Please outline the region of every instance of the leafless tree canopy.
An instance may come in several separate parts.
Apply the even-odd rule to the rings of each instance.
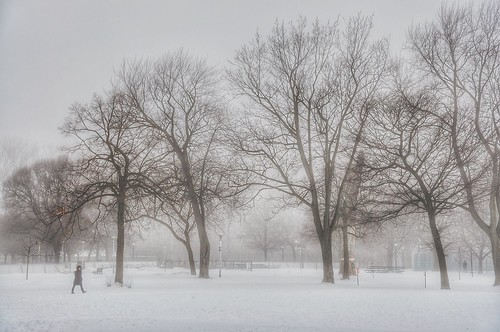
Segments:
[[[492,245],[496,279],[494,285],[500,285],[500,181],[500,153],[500,138],[498,129],[500,116],[498,87],[500,68],[500,6],[498,1],[486,1],[478,6],[453,4],[442,6],[435,21],[424,25],[416,25],[409,32],[409,46],[422,77],[435,84],[435,88],[440,95],[440,101],[447,110],[446,121],[442,123],[448,126],[454,154],[466,196],[465,208],[484,232],[488,234]],[[483,218],[478,209],[486,191],[490,206],[489,218]],[[487,168],[487,174],[484,178],[486,182],[475,182],[479,172],[484,172],[483,167]],[[472,151],[477,151],[476,155],[471,159]]]
[[[245,113],[237,123],[236,148],[252,159],[243,158],[243,167],[257,177],[257,183],[264,187],[277,189],[311,210],[316,231],[322,247],[324,270],[323,282],[333,282],[333,271],[331,265],[331,234],[339,219],[340,201],[346,186],[346,171],[355,158],[368,114],[379,89],[381,79],[387,74],[388,64],[387,44],[385,40],[370,42],[369,37],[373,22],[370,17],[357,16],[349,19],[342,28],[337,23],[322,25],[316,20],[309,28],[304,18],[288,24],[276,22],[272,32],[264,39],[259,35],[238,51],[228,75],[236,94],[246,97]]]

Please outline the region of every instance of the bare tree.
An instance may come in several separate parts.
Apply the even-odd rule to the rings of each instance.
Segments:
[[[69,164],[66,158],[40,161],[29,167],[21,168],[5,181],[3,187],[5,208],[8,214],[17,216],[19,222],[27,223],[26,227],[30,227],[30,234],[39,241],[48,243],[52,247],[56,263],[58,263],[62,244],[71,234],[71,223],[69,219],[59,214],[58,209],[64,205],[68,193],[70,178]]]
[[[4,255],[4,262],[7,263],[7,258],[9,255],[11,259],[11,263],[15,263],[18,258],[23,255],[24,249],[22,246],[22,239],[28,236],[31,229],[31,223],[27,221],[23,221],[21,216],[15,216],[8,214],[2,216],[0,220],[0,240],[1,238],[0,248]]]
[[[417,212],[426,212],[440,268],[441,282],[441,289],[450,289],[445,258],[445,252],[436,218],[440,214],[454,208],[461,197],[461,188],[455,162],[446,131],[439,118],[434,115],[429,109],[434,111],[438,104],[425,88],[423,92],[415,92],[403,90],[394,93],[386,98],[385,102],[378,112],[373,114],[370,130],[366,132],[365,142],[368,147],[366,151],[368,163],[373,170],[379,172],[376,178],[374,191],[381,203],[397,214]]]
[[[277,250],[282,245],[279,220],[276,217],[276,213],[265,209],[255,214],[247,220],[247,222],[244,226],[244,230],[245,238],[249,246],[262,251],[265,261],[268,262],[269,254]]]
[[[14,263],[15,257],[19,252],[18,245],[18,238],[13,236],[10,231],[9,218],[5,215],[0,215],[0,251],[4,257],[4,264],[7,264],[9,255],[11,258],[11,263]]]
[[[133,109],[136,123],[154,134],[154,141],[159,143],[163,149],[169,153],[169,162],[175,166],[178,187],[189,201],[197,229],[200,245],[200,265],[199,278],[209,278],[210,246],[207,230],[207,207],[217,201],[230,197],[240,190],[230,188],[231,182],[229,170],[233,164],[229,155],[223,145],[223,132],[225,121],[223,100],[219,97],[219,78],[215,69],[207,65],[205,61],[193,58],[182,51],[166,55],[155,61],[125,62],[118,75],[115,86],[126,94],[129,103]]]
[[[0,183],[7,179],[14,172],[22,167],[27,167],[37,156],[37,149],[32,145],[24,141],[5,138],[0,138]]]
[[[361,153],[356,156],[354,162],[350,165],[351,169],[347,173],[346,184],[346,188],[344,192],[344,196],[341,201],[342,208],[341,219],[339,226],[342,235],[343,251],[343,256],[342,279],[349,279],[350,264],[349,245],[349,236],[357,237],[356,230],[362,222],[362,218],[360,214],[360,194],[361,186],[363,181],[362,177],[364,172],[363,167],[365,163],[364,159],[364,155]]]
[[[383,248],[385,252],[385,264],[389,266],[397,265],[396,263],[398,251],[402,246],[410,246],[414,243],[418,243],[420,240],[414,224],[420,225],[422,223],[417,220],[421,218],[415,218],[419,215],[409,215],[402,218],[397,218],[378,224],[376,230],[373,235],[376,246]]]
[[[443,122],[448,125],[454,154],[466,195],[464,206],[479,226],[488,236],[491,243],[495,274],[495,285],[500,285],[500,135],[499,127],[500,119],[500,96],[499,92],[500,64],[500,2],[493,0],[482,2],[479,6],[454,4],[450,5],[443,5],[434,22],[414,26],[409,32],[409,47],[413,54],[424,78],[432,81],[441,95],[441,100],[448,113]],[[482,216],[478,210],[484,199],[485,190],[482,188],[487,188],[486,193],[489,204],[489,216]],[[488,170],[482,183],[474,180],[485,166]]]
[[[475,258],[477,262],[477,272],[481,274],[483,273],[483,263],[486,258],[491,255],[491,249],[489,239],[488,237],[471,218],[470,216],[465,216],[462,214],[456,214],[452,216],[453,228],[449,230],[449,241],[453,251],[458,255],[458,261],[461,265],[462,259],[469,255]]]
[[[302,232],[303,232],[304,222],[302,219],[302,216],[298,217],[297,212],[292,214],[280,214],[280,219],[278,227],[279,239],[283,251],[282,254],[284,256],[284,252],[288,246],[292,252],[293,259],[294,263],[297,259],[297,248],[299,242],[305,242]],[[284,260],[283,256],[282,259]]]
[[[148,177],[148,172],[163,155],[153,152],[155,144],[149,144],[148,133],[137,126],[122,94],[114,91],[103,97],[95,95],[89,104],[74,104],[71,108],[71,113],[60,130],[67,135],[75,138],[80,142],[68,150],[79,154],[78,162],[75,167],[75,172],[79,179],[79,185],[73,194],[71,201],[73,203],[72,210],[80,210],[87,204],[91,202],[107,209],[112,209],[116,214],[117,234],[115,283],[123,284],[123,266],[125,243],[125,224],[131,220],[132,216],[128,215],[128,204],[142,196],[145,189],[153,187]]]
[[[143,213],[138,218],[146,218],[166,227],[169,230],[176,240],[183,244],[187,251],[191,275],[196,275],[196,268],[192,245],[192,237],[196,230],[196,224],[193,217],[193,212],[189,201],[185,197],[183,200],[179,199],[173,199],[172,194],[161,195],[159,190],[156,195],[152,196],[153,203],[149,202],[148,206],[144,206]]]
[[[5,138],[0,138],[0,184],[3,188],[3,183],[16,172],[23,167],[28,167],[35,159],[39,157],[39,151],[35,146],[24,140]],[[5,214],[5,204],[3,200],[0,203],[0,227],[2,227],[2,231],[0,233],[2,237],[0,245],[1,250],[4,254],[4,261],[7,262],[8,255],[12,256],[10,261],[14,261],[16,253],[19,253],[19,239],[11,233],[10,221],[12,220],[13,216]]]
[[[22,255],[25,257],[26,261],[26,280],[30,279],[29,278],[29,269],[30,261],[31,261],[34,254],[39,254],[39,251],[36,251],[36,248],[39,248],[39,242],[35,239],[30,236],[27,237],[23,238],[22,237],[21,241],[23,252],[22,250]]]
[[[341,214],[341,200],[344,194],[349,166],[354,160],[372,101],[388,68],[388,43],[384,40],[372,43],[368,38],[373,24],[371,18],[356,16],[347,21],[341,32],[335,24],[320,25],[316,20],[309,32],[304,18],[288,25],[277,22],[268,37],[264,39],[257,35],[253,40],[238,51],[228,75],[236,93],[247,98],[248,103],[235,125],[236,149],[244,153],[242,168],[258,179],[253,183],[263,188],[271,188],[281,191],[297,204],[307,207],[310,211],[316,235],[321,246],[323,265],[323,282],[334,283],[332,255],[332,232],[338,224]]]

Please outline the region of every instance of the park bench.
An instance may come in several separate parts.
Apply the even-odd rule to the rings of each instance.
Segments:
[[[93,272],[96,274],[102,274],[103,272],[103,267],[99,267],[96,269],[97,270]]]
[[[247,269],[247,264],[245,263],[234,263],[233,267],[235,268],[233,269]]]
[[[390,266],[371,266],[364,269],[366,273],[400,273],[404,272],[404,268],[400,267]]]
[[[268,269],[269,267],[269,265],[265,263],[251,263],[250,266],[251,264],[251,269]]]

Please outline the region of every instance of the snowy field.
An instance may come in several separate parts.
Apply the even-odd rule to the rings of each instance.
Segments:
[[[203,280],[190,276],[186,270],[162,270],[157,268],[125,269],[125,282],[133,287],[106,287],[106,279],[111,277],[111,269],[105,269],[103,275],[94,275],[92,267],[84,270],[84,286],[88,292],[83,295],[78,288],[71,294],[73,275],[61,273],[37,273],[36,266],[28,281],[21,272],[7,271],[4,265],[0,275],[0,331],[244,331],[491,331],[500,332],[500,287],[492,287],[493,275],[462,275],[459,281],[457,272],[450,272],[452,291],[439,290],[439,275],[435,272],[427,274],[427,289],[424,289],[424,272],[409,271],[399,274],[372,274],[360,271],[359,287],[355,277],[348,281],[336,280],[336,284],[321,284],[321,270],[278,269],[246,271],[234,270],[222,270],[222,278],[218,278],[218,270],[211,270],[211,279]]]

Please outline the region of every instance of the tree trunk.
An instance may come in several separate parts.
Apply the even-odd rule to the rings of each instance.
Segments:
[[[483,274],[484,270],[483,272],[483,262],[484,258],[482,254],[480,254],[475,257],[477,257],[478,267],[478,274]]]
[[[31,252],[31,248],[30,250],[29,248],[26,262],[26,280],[28,280],[29,276],[29,268]]]
[[[117,205],[118,210],[117,223],[117,236],[116,259],[115,283],[123,284],[124,269],[124,259],[125,237],[125,190],[124,179],[120,177],[119,184],[119,193]]]
[[[387,263],[386,264],[387,266],[391,266],[393,265],[394,257],[394,244],[390,244],[390,246],[388,246],[386,254],[386,259]]]
[[[89,245],[87,257],[87,261],[89,262],[91,261],[91,257],[92,253],[94,250],[94,244],[92,243]]]
[[[500,237],[498,236],[492,235],[494,236],[490,236],[490,239],[492,247],[493,269],[494,267],[495,277],[494,286],[500,286]]]
[[[500,156],[498,150],[492,159],[493,167],[493,176],[490,195],[490,202],[489,207],[490,213],[489,238],[490,236],[492,254],[495,277],[494,286],[500,286],[500,168],[500,164],[499,160]]]
[[[325,234],[323,238],[319,238],[321,249],[323,265],[323,278],[322,283],[334,283],[333,257],[332,256],[332,243],[331,238],[332,240],[331,232],[326,232],[330,234]]]
[[[200,267],[199,278],[209,278],[210,252],[210,246],[209,239],[207,234],[204,216],[202,213],[202,203],[196,194],[195,187],[191,173],[189,161],[185,151],[177,150],[178,156],[181,162],[182,168],[187,186],[189,198],[195,219],[198,232],[200,247]]]
[[[71,262],[71,257],[73,254],[73,253],[70,248],[69,250],[67,245],[66,244],[65,249],[66,249],[64,255],[65,255],[64,262]]]
[[[472,182],[466,169],[464,161],[461,154],[460,144],[457,139],[458,135],[458,98],[454,97],[454,102],[453,121],[451,129],[452,144],[455,157],[458,163],[458,167],[463,182],[467,184],[464,188],[466,194],[468,211],[476,223],[489,237],[491,244],[494,271],[495,275],[495,280],[493,286],[500,286],[500,195],[499,190],[500,184],[500,179],[498,175],[498,154],[491,155],[493,168],[492,172],[490,200],[489,208],[490,212],[490,224],[487,225],[476,209],[475,197],[470,183]]]
[[[394,234],[394,230],[391,230],[389,235],[387,238],[387,245],[386,260],[387,260],[386,264],[387,266],[391,266],[395,264],[393,263],[394,259],[394,249],[395,245]]]
[[[196,266],[195,264],[193,251],[192,249],[189,241],[184,242],[183,243],[185,246],[187,251],[190,269],[191,275],[196,275]]]
[[[210,245],[204,222],[201,223],[202,226],[198,226],[198,221],[197,224],[200,244],[200,267],[199,278],[209,278],[210,251]]]
[[[62,248],[62,243],[58,242],[59,241],[55,241],[53,242],[53,246],[54,254],[55,264],[59,264],[60,262],[60,255]]]
[[[96,244],[96,256],[95,261],[98,262],[100,261],[100,254],[101,244],[99,240]]]
[[[29,256],[27,260],[26,273],[26,280],[28,280],[29,276]]]
[[[440,236],[439,231],[436,224],[435,214],[428,211],[429,224],[430,226],[435,248],[438,262],[439,266],[441,281],[441,289],[450,289],[450,287],[445,257],[444,248],[442,244]]]
[[[495,219],[497,215],[496,206],[490,207],[490,225],[485,227],[485,224],[478,213],[474,209],[471,213],[470,209],[469,211],[474,220],[487,235],[490,241],[492,258],[493,263],[493,267],[495,278],[493,286],[500,286],[500,228],[500,222],[496,221]]]
[[[124,266],[124,247],[125,247],[124,243],[125,231],[124,222],[119,221],[117,226],[117,232],[116,262],[115,279],[115,283],[123,284],[123,280],[124,272],[123,270]]]
[[[350,274],[350,268],[349,253],[348,234],[347,229],[347,225],[346,227],[345,225],[341,227],[342,229],[343,252],[343,259],[342,278],[343,280],[347,279],[348,281]]]

